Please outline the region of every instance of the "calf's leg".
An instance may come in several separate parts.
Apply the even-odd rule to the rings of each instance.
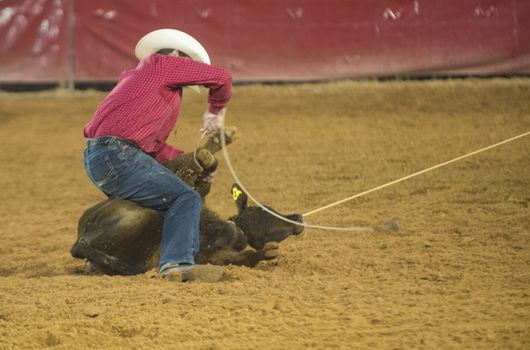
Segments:
[[[219,251],[208,257],[207,261],[201,263],[208,263],[216,265],[230,265],[254,267],[261,261],[266,260],[271,260],[277,258],[279,255],[279,244],[276,242],[269,242],[260,250],[249,249],[239,252],[229,249]]]

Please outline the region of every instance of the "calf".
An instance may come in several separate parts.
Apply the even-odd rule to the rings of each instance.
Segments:
[[[106,274],[132,275],[143,273],[157,266],[158,261],[163,222],[163,218],[155,211],[141,206],[131,201],[111,199],[99,203],[85,211],[78,222],[78,238],[71,250],[72,257],[89,260],[96,269]],[[200,264],[208,263],[218,265],[234,264],[252,267],[262,260],[278,257],[278,243],[292,234],[297,235],[303,231],[303,226],[285,222],[261,209],[247,206],[247,196],[239,186],[233,185],[232,194],[238,208],[238,214],[225,221],[206,207],[202,210],[200,224],[200,251],[196,257],[196,262]],[[165,165],[193,187],[204,197],[210,191],[210,184],[201,180],[216,167],[216,162],[208,158],[221,148],[219,135],[214,135],[195,154],[189,153]],[[302,223],[302,215],[294,214],[283,217]],[[225,136],[227,143],[232,142],[235,132],[229,130]]]

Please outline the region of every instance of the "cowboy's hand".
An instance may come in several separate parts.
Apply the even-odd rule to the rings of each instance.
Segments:
[[[222,127],[222,114],[220,111],[218,114],[214,114],[208,111],[203,114],[203,126],[200,130],[201,133],[211,134],[215,132]]]
[[[222,109],[218,114],[214,114],[208,111],[203,114],[203,126],[200,130],[201,133],[211,134],[215,132],[221,128],[223,121],[224,113],[225,109]]]

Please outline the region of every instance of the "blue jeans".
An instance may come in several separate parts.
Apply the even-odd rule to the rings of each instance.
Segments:
[[[84,153],[84,164],[88,175],[92,182],[106,194],[110,199],[128,199],[141,205],[155,210],[164,217],[160,257],[160,266],[170,263],[179,263],[194,264],[194,256],[199,252],[199,227],[202,202],[200,195],[174,174],[154,159],[132,144],[124,140],[114,137],[103,137],[89,140]]]

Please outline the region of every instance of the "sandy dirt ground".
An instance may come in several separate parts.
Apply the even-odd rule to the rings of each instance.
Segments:
[[[345,233],[306,229],[304,237],[290,237],[281,244],[281,257],[252,269],[229,266],[223,282],[178,284],[159,279],[154,272],[132,277],[92,276],[85,271],[84,262],[70,257],[70,249],[76,238],[76,222],[85,209],[105,198],[89,181],[82,166],[83,137],[82,129],[105,94],[97,91],[56,91],[33,93],[0,93],[0,349],[381,349],[530,349],[530,136],[521,139],[307,217],[308,223],[341,226],[377,224],[396,216],[401,227],[397,233]],[[248,85],[235,87],[226,122],[239,128],[241,138],[228,149],[242,183],[259,199],[283,213],[303,213],[530,130],[530,79],[493,79],[414,82],[343,82],[296,85]],[[186,93],[177,132],[169,143],[190,151],[196,144],[207,96]],[[228,193],[233,182],[223,159],[207,205],[225,218],[237,212]]]

